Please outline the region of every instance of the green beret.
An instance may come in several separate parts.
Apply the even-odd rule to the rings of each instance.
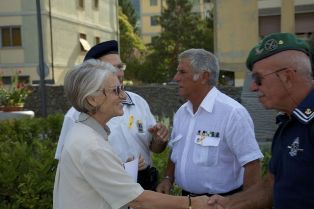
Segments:
[[[292,34],[288,33],[274,33],[264,37],[259,44],[256,45],[250,52],[247,59],[246,64],[247,68],[251,71],[252,71],[253,66],[256,62],[280,52],[287,50],[295,50],[304,52],[304,53],[310,57],[311,57],[310,47],[309,46],[307,42],[303,40],[298,38]]]

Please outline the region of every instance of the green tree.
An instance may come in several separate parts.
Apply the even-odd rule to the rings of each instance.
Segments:
[[[128,64],[127,71],[126,70],[125,75],[126,79],[135,79],[140,68],[140,64],[142,63],[143,56],[145,55],[146,49],[145,45],[144,44],[140,38],[134,31],[134,30],[133,26],[129,23],[128,18],[123,12],[121,8],[119,10],[119,18],[120,40],[120,55],[122,60]]]
[[[184,50],[191,48],[203,48],[210,51],[213,51],[213,38],[212,19],[201,20],[200,14],[192,13],[192,5],[189,0],[166,0],[167,7],[161,12],[160,23],[162,30],[160,36],[154,38],[151,45],[152,53],[147,56],[144,68],[139,75],[142,80],[146,82],[165,82],[171,80],[176,71],[177,61],[177,55]]]
[[[134,30],[136,31],[136,27],[137,17],[134,9],[130,1],[131,0],[119,0],[119,6],[121,7],[123,14],[125,14],[128,18],[128,22],[132,25]]]

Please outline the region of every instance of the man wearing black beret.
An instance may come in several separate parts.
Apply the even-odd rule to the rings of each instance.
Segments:
[[[158,175],[156,168],[152,167],[152,163],[150,151],[157,153],[162,152],[166,147],[168,139],[168,129],[162,124],[156,122],[146,101],[141,96],[129,91],[125,91],[126,95],[126,100],[122,103],[124,104],[123,109],[124,113],[123,116],[112,118],[107,124],[110,129],[109,141],[116,153],[124,163],[135,158],[139,158],[138,171],[138,181],[145,190],[154,190],[157,185]],[[123,84],[124,72],[126,65],[121,61],[118,50],[118,42],[114,40],[103,42],[92,47],[87,53],[84,59],[84,61],[91,59],[98,59],[111,64],[117,69],[116,74],[121,84]],[[66,113],[55,156],[56,160],[60,158],[61,153],[67,131],[69,128],[78,117],[79,113],[73,107]]]
[[[275,33],[267,36],[257,45],[251,51],[247,59],[247,67],[252,73],[251,91],[256,92],[259,100],[266,109],[277,109],[279,113],[276,119],[278,128],[273,138],[272,147],[272,156],[270,160],[268,173],[261,183],[257,184],[246,191],[226,198],[219,196],[214,196],[209,203],[218,203],[218,208],[233,209],[245,209],[249,208],[260,209],[268,208],[273,206],[277,209],[314,209],[314,93],[312,80],[311,63],[311,53],[307,43],[291,34],[287,33]]]

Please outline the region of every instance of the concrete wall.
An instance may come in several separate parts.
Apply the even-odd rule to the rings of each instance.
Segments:
[[[151,110],[154,115],[170,117],[172,118],[174,112],[184,103],[184,99],[180,98],[178,94],[178,90],[176,85],[154,85],[130,86],[125,88],[142,96],[149,103]],[[60,113],[64,113],[68,110],[70,106],[67,100],[64,95],[63,90],[63,86],[46,86],[47,114]],[[36,116],[40,116],[40,94],[38,90],[38,86],[35,86],[32,93],[28,97],[25,104],[25,108],[34,111]],[[221,90],[232,97],[240,102],[241,88],[227,87],[221,87]]]
[[[242,88],[232,87],[219,87],[220,90],[241,103],[247,108],[253,120],[255,128],[255,134],[257,139],[262,147],[269,148],[270,142],[274,133],[276,128],[275,121],[276,112],[271,110],[265,110],[257,100],[256,96],[252,93],[247,96],[241,97]],[[141,86],[137,86],[127,87],[127,90],[137,93],[146,99],[150,107],[152,112],[155,116],[168,117],[172,121],[173,114],[177,111],[176,110],[186,101],[177,95],[178,90],[176,85],[145,85]],[[64,114],[70,107],[63,93],[63,86],[47,86],[47,110],[48,114],[59,113]],[[35,112],[35,116],[40,116],[40,99],[38,89],[38,87],[34,87],[33,92],[26,100],[25,109],[32,110]]]

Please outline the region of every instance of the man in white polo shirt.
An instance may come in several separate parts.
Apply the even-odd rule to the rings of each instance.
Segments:
[[[261,177],[260,164],[260,160],[263,156],[255,139],[254,128],[252,120],[246,109],[236,101],[221,92],[215,87],[219,76],[219,67],[217,58],[211,53],[202,49],[190,49],[179,54],[179,63],[174,80],[178,83],[179,91],[179,95],[189,100],[179,108],[174,117],[173,128],[169,145],[171,149],[171,153],[163,181],[157,186],[157,191],[168,194],[174,181],[183,190],[181,194],[186,195],[196,196],[205,194],[209,196],[213,194],[229,195],[245,189],[258,182]]]

